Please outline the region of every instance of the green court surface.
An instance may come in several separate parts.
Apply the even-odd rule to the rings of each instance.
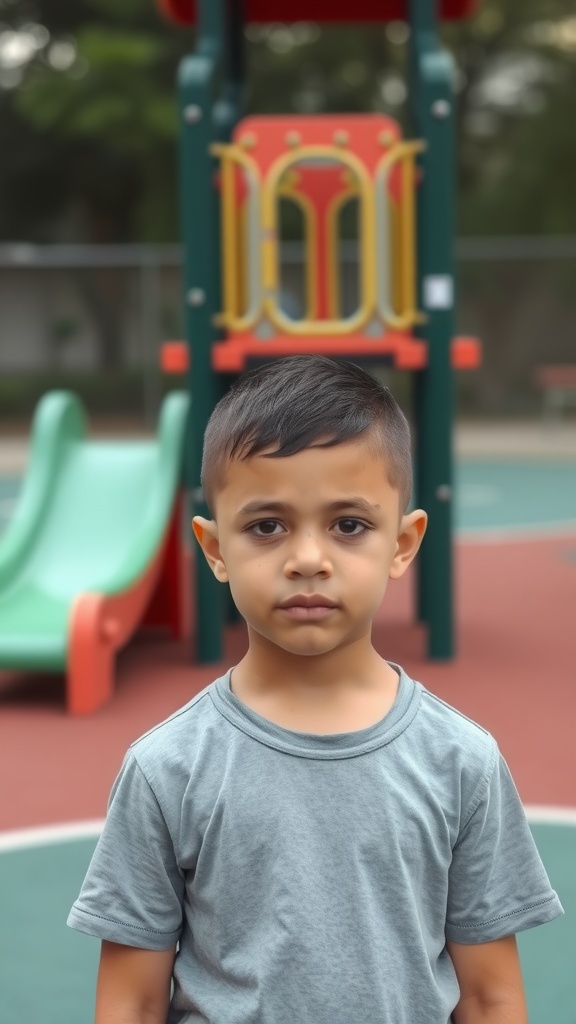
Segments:
[[[534,459],[516,460],[507,459],[465,459],[457,462],[455,476],[456,505],[455,514],[456,528],[463,534],[474,532],[525,531],[576,526],[576,460],[562,459]],[[14,514],[21,483],[16,476],[0,476],[0,534]]]
[[[503,530],[511,533],[568,526],[576,527],[576,460],[548,459],[528,459],[521,461],[509,459],[471,459],[459,461],[456,466],[456,528],[465,535],[469,532],[497,532]]]
[[[2,1020],[17,1024],[92,1024],[94,988],[99,946],[97,940],[71,931],[65,924],[67,913],[76,896],[95,843],[94,839],[82,839],[0,853],[0,991],[2,995]],[[576,827],[535,823],[533,832],[553,885],[558,891],[566,913],[562,919],[522,934],[519,939],[529,1005],[531,1024],[576,1024],[576,973],[574,969],[574,950],[576,946]]]

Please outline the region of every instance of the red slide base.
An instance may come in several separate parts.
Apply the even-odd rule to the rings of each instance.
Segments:
[[[182,496],[176,500],[167,532],[155,558],[131,589],[120,594],[112,595],[85,593],[78,596],[72,607],[69,631],[69,653],[66,684],[67,708],[71,714],[80,715],[92,713],[109,701],[114,690],[114,672],[116,652],[127,642],[142,621],[146,624],[168,626],[175,637],[183,637],[186,626],[187,607],[185,587],[185,576],[187,561],[184,556],[181,525],[182,519]]]

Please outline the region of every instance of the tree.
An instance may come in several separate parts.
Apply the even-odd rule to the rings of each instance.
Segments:
[[[177,122],[174,80],[177,63],[189,43],[185,34],[169,27],[157,16],[151,3],[138,0],[98,0],[80,5],[64,0],[43,0],[36,11],[26,2],[17,2],[9,9],[10,27],[0,34],[0,117],[4,131],[3,160],[0,166],[0,193],[11,198],[0,206],[0,237],[45,241],[84,241],[92,243],[171,240],[177,235],[178,203],[175,148]],[[88,274],[78,271],[73,277],[97,330],[101,366],[112,370],[119,364],[124,315],[122,282],[114,271],[98,267]]]
[[[445,29],[445,38],[456,58],[459,117],[460,231],[464,234],[528,234],[567,233],[576,231],[576,194],[573,170],[576,163],[576,130],[574,126],[574,97],[576,93],[576,18],[571,0],[483,0],[476,18]]]
[[[167,227],[172,238],[176,219],[174,143],[177,125],[174,83],[175,68],[189,41],[185,35],[161,22],[148,0],[126,0],[120,5],[110,0],[93,0],[80,6],[65,0],[44,0],[38,10],[38,22],[31,21],[27,3],[16,3],[10,11],[13,24],[22,39],[39,37],[36,51],[19,71],[20,83],[4,96],[4,106],[10,110],[13,137],[19,127],[26,140],[32,138],[52,184],[49,201],[68,225],[68,232],[89,241],[150,240],[161,239]],[[41,218],[35,229],[42,238],[53,234],[53,217],[46,222]],[[19,155],[12,150],[5,176],[16,177]]]
[[[175,70],[181,55],[192,47],[192,33],[163,23],[150,0],[84,0],[40,0],[33,10],[30,0],[14,0],[3,9],[4,24],[20,39],[20,65],[12,42],[12,67],[5,66],[6,32],[0,35],[0,113],[5,137],[0,185],[11,201],[0,209],[0,237],[81,238],[91,241],[163,241],[178,238]],[[571,169],[576,155],[576,132],[572,128],[576,73],[576,26],[572,0],[482,0],[477,17],[442,29],[456,60],[459,121],[460,230],[467,233],[576,231],[576,206]],[[401,23],[373,26],[322,27],[304,23],[247,27],[248,107],[259,112],[384,110],[406,120],[405,64],[407,29]]]

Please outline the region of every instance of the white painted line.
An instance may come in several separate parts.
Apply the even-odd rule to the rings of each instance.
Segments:
[[[70,842],[80,839],[99,837],[104,824],[104,818],[84,821],[66,823],[0,832],[0,852],[39,847]],[[576,808],[556,806],[524,805],[528,820],[533,823],[553,824],[568,826],[576,826]]]
[[[86,838],[97,837],[103,829],[104,819],[94,819],[90,820],[66,823],[0,832],[0,852],[58,844]]]
[[[576,826],[576,808],[555,806],[525,805],[525,810],[528,820],[533,823],[554,824],[561,825]]]

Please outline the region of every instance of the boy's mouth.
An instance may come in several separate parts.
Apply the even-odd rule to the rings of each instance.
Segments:
[[[302,620],[319,620],[325,618],[337,607],[336,603],[327,598],[322,595],[295,595],[280,603],[278,607],[285,612],[292,618]]]

